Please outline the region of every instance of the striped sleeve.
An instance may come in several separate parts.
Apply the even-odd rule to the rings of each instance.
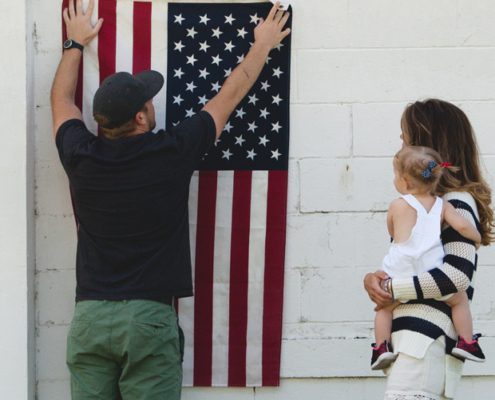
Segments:
[[[431,270],[422,274],[408,278],[397,278],[392,280],[394,297],[398,300],[402,301],[438,298],[450,294],[458,292],[467,291],[469,298],[472,298],[473,290],[471,283],[476,268],[477,260],[476,249],[473,242],[467,239],[462,236],[452,228],[448,227],[442,231],[442,240],[445,252],[444,262],[442,266]],[[458,200],[450,200],[451,204],[455,207],[457,212],[470,221],[479,228],[479,222],[472,208],[465,202]]]

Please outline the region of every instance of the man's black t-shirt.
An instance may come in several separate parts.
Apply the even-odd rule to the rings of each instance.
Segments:
[[[78,226],[78,241],[76,267],[77,283],[76,300],[111,300],[144,299],[163,301],[171,296],[182,297],[192,295],[192,288],[188,217],[188,200],[190,179],[199,162],[215,138],[215,124],[208,112],[201,112],[173,128],[170,132],[160,131],[114,140],[95,136],[89,132],[81,120],[74,119],[65,122],[57,132],[56,142],[60,158],[69,179]]]

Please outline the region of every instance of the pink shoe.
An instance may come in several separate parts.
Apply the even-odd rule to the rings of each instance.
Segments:
[[[482,334],[475,334],[471,342],[467,342],[464,338],[460,337],[459,338],[456,345],[452,351],[452,355],[464,360],[469,360],[477,362],[485,362],[485,357],[478,343],[478,339]]]
[[[371,345],[373,349],[371,363],[371,370],[379,370],[384,369],[391,365],[398,356],[392,352],[391,346],[386,340],[378,346],[375,343]]]

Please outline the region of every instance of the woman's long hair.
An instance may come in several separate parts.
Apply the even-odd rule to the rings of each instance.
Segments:
[[[453,191],[465,191],[470,193],[475,200],[479,212],[481,227],[482,245],[488,245],[495,240],[493,232],[495,226],[493,212],[491,205],[491,190],[481,174],[478,149],[472,127],[465,113],[455,105],[438,99],[429,99],[424,101],[418,101],[407,106],[402,117],[401,126],[406,144],[431,147],[439,153],[443,160],[447,161],[460,168],[457,172],[447,171],[443,175],[437,187],[437,193],[441,195]]]

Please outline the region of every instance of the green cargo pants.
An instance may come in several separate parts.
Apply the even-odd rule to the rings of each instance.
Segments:
[[[77,303],[73,320],[69,331],[67,347],[67,362],[71,375],[71,391],[73,400],[115,400],[121,398],[125,400],[179,400],[181,394],[183,338],[178,323],[176,313],[172,306],[152,301],[142,300],[130,300],[128,301],[82,301]]]

